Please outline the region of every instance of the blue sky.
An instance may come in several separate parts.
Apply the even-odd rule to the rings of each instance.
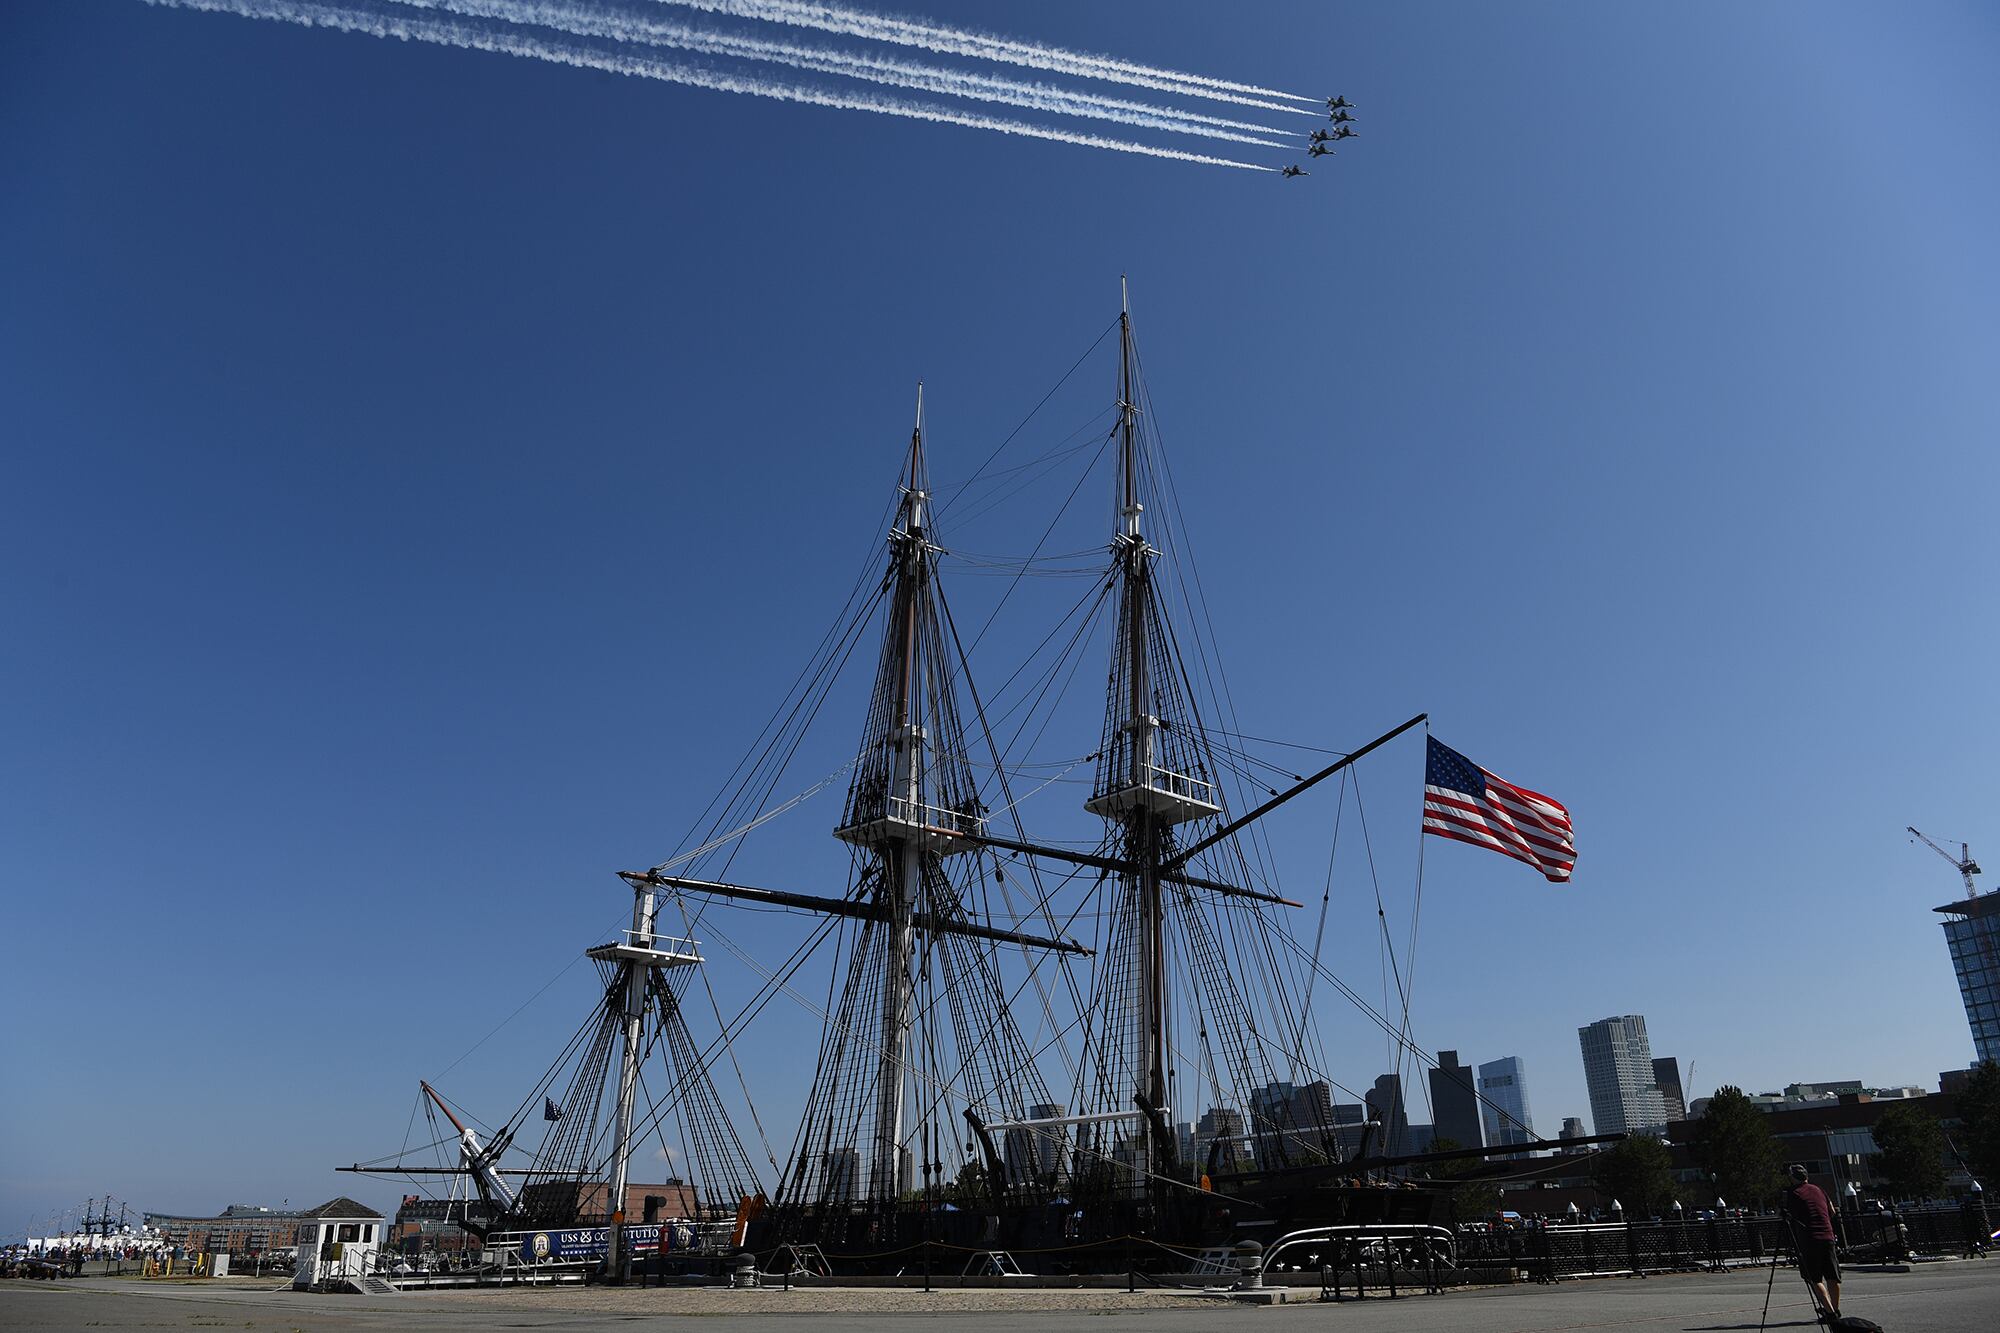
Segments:
[[[1426,1048],[1525,1058],[1538,1128],[1588,1112],[1574,1029],[1605,1014],[1645,1013],[1657,1052],[1696,1063],[1691,1090],[1833,1078],[1929,1083],[1972,1051],[1935,916],[1958,881],[1902,827],[1993,845],[1992,514],[2000,341],[1993,10],[1972,6],[1148,6],[911,7],[955,22],[1360,103],[1364,138],[1300,182],[115,0],[10,5],[0,58],[0,243],[13,258],[0,318],[0,686],[0,885],[4,891],[0,1232],[105,1191],[162,1211],[399,1193],[327,1168],[396,1148],[421,1076],[483,1113],[505,1114],[591,1000],[578,954],[622,913],[617,868],[663,860],[753,736],[876,544],[917,378],[927,381],[933,474],[962,480],[1099,333],[1128,273],[1147,371],[1246,731],[1342,747],[1426,709],[1447,744],[1572,806],[1582,856],[1569,888],[1467,847],[1427,847],[1414,1031]],[[1366,792],[1391,914],[1410,908],[1422,748],[1410,743],[1370,768]],[[1366,993],[1380,984],[1365,879],[1336,874],[1334,966]],[[822,802],[774,840],[760,871],[802,883],[845,866]],[[811,1017],[794,1010],[758,1039],[752,1083],[786,1126]],[[1029,496],[947,535],[975,552],[1025,551],[1059,495]],[[1285,865],[1317,897],[1333,804],[1302,801],[1274,836]],[[852,752],[866,679],[837,690],[794,790]],[[1037,428],[1050,445],[1112,394],[1102,358]],[[1380,1035],[1329,1009],[1346,1083],[1386,1068]],[[1027,613],[997,630],[983,674],[998,676],[1040,633]],[[1066,530],[1077,550],[1103,542],[1099,504]]]

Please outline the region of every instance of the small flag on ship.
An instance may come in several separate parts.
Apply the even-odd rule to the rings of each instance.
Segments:
[[[1552,882],[1567,882],[1576,860],[1569,811],[1554,799],[1505,781],[1433,738],[1428,738],[1423,832],[1479,845],[1534,865]]]
[[[563,1115],[562,1109],[550,1098],[545,1097],[544,1117],[546,1121],[559,1121]]]

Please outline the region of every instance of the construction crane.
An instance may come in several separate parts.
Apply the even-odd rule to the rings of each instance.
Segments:
[[[1907,827],[1907,831],[1952,864],[1962,877],[1968,900],[1977,895],[1972,876],[1982,873],[1979,865],[1971,858],[1968,845],[1962,842],[1960,854],[1955,857],[1943,847],[1913,827]]]

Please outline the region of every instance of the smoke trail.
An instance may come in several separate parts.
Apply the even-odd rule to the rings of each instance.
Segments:
[[[1277,98],[1308,102],[1318,100],[1268,88],[1205,77],[1103,56],[807,0],[659,0],[712,13],[748,18],[925,49],[935,54],[963,56],[1261,108],[1310,116],[1315,112],[1262,99]]]
[[[694,87],[843,110],[855,110],[1173,160],[1265,172],[1272,167],[1174,149],[1035,125],[1030,123],[875,95],[842,93],[813,86],[724,73],[662,59],[550,40],[518,30],[488,28],[450,20],[395,16],[314,0],[145,0],[148,4],[240,16],[513,56]]]
[[[1097,94],[991,76],[832,47],[803,45],[643,18],[621,11],[595,10],[562,0],[393,0],[400,5],[522,25],[545,27],[576,35],[767,62],[810,72],[827,73],[884,85],[1152,129],[1273,148],[1292,146],[1241,131],[1250,130],[1266,135],[1286,133],[1278,128],[1205,116],[1164,106],[1105,97]]]

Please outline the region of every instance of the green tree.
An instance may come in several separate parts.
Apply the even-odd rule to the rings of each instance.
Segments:
[[[1759,1111],[1739,1087],[1723,1086],[1710,1098],[1701,1117],[1695,1121],[1689,1147],[1702,1168],[1713,1175],[1713,1191],[1737,1206],[1754,1206],[1780,1189],[1779,1152],[1765,1113]]]
[[[1899,1198],[1926,1199],[1942,1193],[1946,1174],[1943,1161],[1946,1145],[1942,1127],[1937,1118],[1919,1106],[1907,1104],[1893,1107],[1884,1113],[1873,1128],[1873,1136],[1880,1151],[1873,1157],[1873,1169],[1886,1179],[1892,1192]]]
[[[1470,1181],[1452,1188],[1448,1198],[1452,1220],[1455,1224],[1481,1220],[1490,1217],[1499,1207],[1501,1192],[1497,1185],[1487,1181]],[[1484,1166],[1482,1159],[1468,1158],[1430,1164],[1432,1178],[1455,1179],[1469,1174]],[[1456,1140],[1447,1137],[1432,1139],[1426,1151],[1435,1153],[1459,1150],[1461,1146]]]
[[[1597,1154],[1592,1163],[1592,1181],[1600,1192],[1619,1202],[1629,1217],[1643,1217],[1670,1207],[1674,1194],[1670,1150],[1659,1140],[1645,1135],[1634,1135]]]
[[[1959,1145],[1971,1170],[1989,1192],[2000,1185],[2000,1064],[1987,1060],[1973,1072],[1966,1088],[1955,1099],[1957,1117],[1962,1125]]]

